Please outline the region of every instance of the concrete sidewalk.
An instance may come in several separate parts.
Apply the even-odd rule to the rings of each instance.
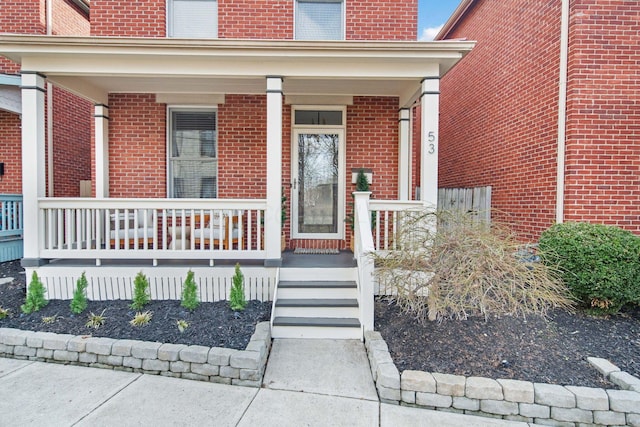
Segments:
[[[360,357],[357,349],[354,356],[342,357],[334,346],[333,359],[345,361],[330,365],[317,365],[326,355],[327,349],[312,341],[302,354],[292,355],[290,347],[293,343],[276,340],[265,377],[265,387],[270,385],[279,389],[267,388],[257,389],[109,370],[0,358],[0,425],[33,426],[121,426],[140,425],[169,426],[183,425],[248,426],[437,426],[526,426],[528,424],[383,404],[378,402],[364,379],[353,381],[361,386],[354,386],[347,378],[357,378],[362,374],[355,372],[352,377],[348,371]],[[316,384],[306,379],[301,382],[291,382],[306,371],[314,363],[316,368],[305,372],[311,375],[320,371],[325,379]],[[346,376],[347,380],[335,382],[335,378]],[[352,352],[354,345],[342,343]],[[337,373],[332,381],[330,372]],[[332,392],[331,384],[337,386]]]

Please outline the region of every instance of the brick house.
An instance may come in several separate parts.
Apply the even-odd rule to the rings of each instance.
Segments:
[[[153,298],[180,298],[180,281],[191,268],[198,278],[202,300],[226,298],[235,261],[242,262],[250,298],[274,300],[285,294],[278,284],[289,279],[339,282],[338,288],[354,285],[351,321],[342,325],[325,312],[314,315],[337,329],[317,335],[274,329],[275,336],[358,336],[373,325],[371,263],[366,252],[390,246],[396,212],[425,203],[436,204],[439,79],[473,48],[473,41],[417,42],[417,1],[356,0],[148,0],[138,1],[94,0],[90,2],[90,37],[0,36],[0,53],[21,65],[23,110],[30,120],[22,135],[23,150],[39,154],[24,172],[25,223],[39,225],[25,231],[25,267],[40,274],[53,297],[66,298],[83,270],[91,281],[90,298],[129,298],[131,278],[141,270],[151,278]],[[89,199],[44,197],[44,100],[41,89],[47,81],[94,103],[91,153],[93,197]],[[346,250],[352,238],[348,221],[354,215],[355,263],[339,269],[338,262],[301,273],[282,249]],[[352,199],[355,173],[362,168],[370,173],[375,202],[364,195]],[[369,223],[371,210],[381,217],[373,234]],[[305,315],[281,315],[289,320],[307,316],[313,309],[305,305]],[[412,144],[425,154],[414,160]],[[417,185],[421,202],[410,201]],[[422,130],[412,141],[412,124]],[[325,289],[331,300],[340,292]]]
[[[441,81],[440,152],[439,187],[471,187],[491,185],[494,217],[513,223],[524,240],[535,241],[543,231],[555,222],[582,221],[612,224],[640,234],[640,97],[638,57],[640,50],[639,3],[620,0],[562,0],[521,2],[514,0],[464,0],[435,39],[477,39],[475,49]]]
[[[46,110],[48,125],[45,146],[47,159],[46,172],[47,194],[58,197],[80,197],[80,181],[91,179],[91,159],[89,153],[91,142],[90,128],[92,109],[92,104],[84,99],[77,97],[58,87],[50,85],[45,88],[51,101]],[[89,35],[89,26],[88,3],[81,0],[67,0],[59,1],[32,0],[3,2],[0,12],[0,33],[43,35]],[[0,137],[2,141],[0,148],[0,162],[4,163],[4,174],[0,180],[0,194],[22,194],[21,110],[20,81],[20,68],[19,64],[0,57]]]
[[[81,182],[90,183],[91,173],[90,153],[91,139],[90,129],[92,106],[90,102],[75,96],[60,88],[49,84],[45,88],[46,117],[45,148],[46,162],[44,166],[47,194],[59,197],[80,197]],[[22,177],[22,163],[30,161],[32,153],[26,153],[28,158],[24,161],[21,146],[21,116],[20,65],[0,57],[0,219],[0,261],[20,259],[23,255],[21,211]],[[89,35],[88,5],[81,0],[55,1],[38,0],[34,1],[15,1],[3,2],[0,12],[0,33],[47,35],[51,34],[66,34]]]

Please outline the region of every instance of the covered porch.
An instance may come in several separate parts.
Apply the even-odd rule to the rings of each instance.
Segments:
[[[250,279],[263,284],[258,299],[275,299],[282,261],[282,234],[287,242],[320,240],[338,242],[336,247],[343,250],[349,237],[347,215],[353,215],[356,268],[359,300],[370,300],[373,294],[371,251],[392,249],[397,212],[418,205],[437,205],[439,79],[473,47],[473,42],[318,42],[242,40],[195,40],[21,36],[0,36],[0,54],[21,64],[24,224],[24,266],[51,279],[52,286],[62,286],[93,265],[93,273],[109,299],[107,277],[122,275],[126,283],[141,269],[152,275],[173,275],[174,288],[180,284],[190,263],[197,262],[204,276],[200,291],[229,274],[230,264],[239,261],[251,269]],[[47,198],[45,172],[45,85],[48,81],[94,102],[92,198]],[[199,197],[178,192],[179,182],[172,174],[174,157],[172,111],[215,111],[215,146],[224,147],[224,156],[201,146],[198,156],[215,157],[214,191],[198,188]],[[331,182],[318,184],[332,189],[332,226],[329,237],[323,238],[324,229],[302,230],[297,197],[304,175],[297,151],[301,137],[334,135]],[[373,169],[376,201],[363,194],[352,200],[352,166],[367,167],[375,154],[377,163]],[[343,112],[339,120],[324,122],[296,114],[297,110],[316,114]],[[363,324],[368,328],[373,320],[371,303],[361,304]],[[139,264],[119,271],[117,265],[133,260]],[[158,297],[180,298],[175,289]],[[175,263],[182,266],[173,272],[162,268]],[[227,284],[215,298],[225,298]],[[371,227],[371,211],[376,216],[375,227]],[[374,154],[381,146],[391,149]],[[394,166],[385,168],[385,158]]]
[[[38,227],[25,227],[25,266],[36,267],[49,259],[78,258],[99,260],[112,258],[177,259],[262,259],[265,266],[278,266],[281,259],[282,197],[288,198],[292,183],[289,147],[292,132],[286,106],[341,106],[347,110],[355,97],[385,97],[397,103],[397,140],[391,141],[397,151],[397,174],[390,200],[411,200],[412,144],[419,145],[419,200],[435,206],[437,198],[437,157],[439,78],[471,49],[473,42],[311,42],[277,41],[129,39],[20,36],[1,36],[2,54],[22,64],[24,221]],[[125,121],[132,127],[147,125],[145,116],[123,117],[110,113],[109,103],[127,94],[151,95],[159,105],[178,105],[193,108],[225,104],[225,98],[235,95],[261,95],[267,100],[259,106],[264,123],[264,135],[263,178],[256,198],[233,197],[233,189],[215,199],[186,199],[169,197],[169,192],[156,192],[152,197],[134,198],[113,196],[141,193],[138,189],[151,184],[144,176],[127,182],[128,189],[115,177],[127,172],[113,150],[124,151],[111,129]],[[46,80],[95,102],[93,199],[55,199],[46,197],[44,137],[44,85]],[[346,190],[340,195],[342,220],[349,195],[350,172],[342,164],[339,179]],[[412,141],[412,107],[419,103],[419,141]],[[243,187],[242,170],[233,175],[219,176],[217,180]],[[140,151],[131,154],[140,163],[150,154]],[[344,224],[339,224],[338,238],[345,239]],[[345,124],[347,142],[355,131]],[[239,143],[238,157],[248,156]],[[391,142],[372,140],[370,147]],[[171,186],[166,176],[159,186]],[[165,165],[159,164],[160,176]]]

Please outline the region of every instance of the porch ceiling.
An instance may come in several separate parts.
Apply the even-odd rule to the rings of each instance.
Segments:
[[[282,76],[284,93],[288,95],[371,95],[400,97],[400,105],[410,105],[417,97],[421,79],[428,77],[442,76],[473,47],[474,42],[447,41],[439,42],[314,42],[291,41],[148,39],[2,35],[0,39],[0,54],[20,63],[23,71],[35,71],[46,75],[49,80],[95,102],[107,103],[109,93],[178,93],[219,94],[228,93],[261,94],[266,92],[266,76]]]

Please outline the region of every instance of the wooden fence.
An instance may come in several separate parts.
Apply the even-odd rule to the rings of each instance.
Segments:
[[[438,191],[438,210],[459,210],[471,214],[479,221],[490,223],[491,219],[491,185],[486,187],[466,188],[440,188]]]
[[[23,200],[22,195],[16,195],[0,194],[0,262],[4,262],[19,259],[23,257]]]

